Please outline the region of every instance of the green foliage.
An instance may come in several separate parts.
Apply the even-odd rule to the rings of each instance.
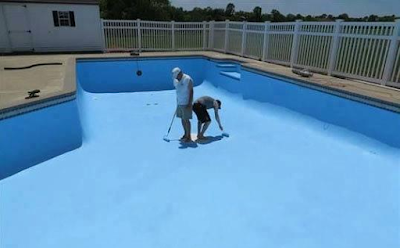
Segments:
[[[262,8],[258,6],[254,8],[253,11],[252,19],[251,21],[257,22],[261,22],[262,20]]]
[[[134,19],[157,20],[171,20],[172,14],[174,10],[171,6],[169,0],[100,0],[101,13],[101,17],[107,19]]]
[[[231,17],[235,14],[235,5],[233,3],[229,3],[226,8],[225,13],[226,16]]]
[[[396,16],[384,16],[380,17],[376,15],[372,15],[360,18],[352,18],[346,13],[336,16],[329,14],[323,14],[319,16],[303,16],[300,14],[295,15],[291,13],[284,15],[274,8],[270,13],[262,13],[262,8],[256,5],[252,12],[236,11],[234,4],[230,3],[226,6],[226,9],[214,9],[210,7],[202,8],[197,7],[192,10],[188,11],[181,8],[172,6],[169,0],[100,0],[101,17],[105,19],[136,19],[162,21],[169,21],[173,20],[181,22],[199,21],[222,21],[226,20],[237,21],[266,22],[264,21],[279,22],[287,22],[296,20],[311,21],[333,21],[337,19],[342,19],[346,21],[362,21],[377,22],[375,21],[391,22],[395,21]]]

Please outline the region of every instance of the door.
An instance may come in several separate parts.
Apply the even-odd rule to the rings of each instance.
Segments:
[[[5,5],[4,8],[4,13],[9,35],[9,39],[11,44],[12,51],[33,51],[32,36],[28,19],[28,11],[26,5]]]

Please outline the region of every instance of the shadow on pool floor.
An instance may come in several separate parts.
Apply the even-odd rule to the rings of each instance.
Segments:
[[[208,145],[213,143],[216,142],[220,141],[224,138],[222,135],[216,136],[206,136],[206,139],[202,140],[195,140],[197,139],[193,138],[197,136],[192,134],[192,142],[183,142],[179,140],[171,140],[171,142],[179,142],[180,144],[179,149],[196,148],[200,146]]]

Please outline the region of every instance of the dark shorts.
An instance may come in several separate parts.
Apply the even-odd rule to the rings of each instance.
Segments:
[[[207,110],[206,106],[203,105],[199,103],[194,103],[193,106],[193,110],[195,113],[199,122],[203,123],[210,122],[211,120]]]

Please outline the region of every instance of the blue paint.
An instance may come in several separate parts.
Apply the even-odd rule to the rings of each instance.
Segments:
[[[4,120],[0,121],[0,180],[30,167],[80,147],[82,142],[81,128],[76,101],[72,101],[65,103]]]
[[[109,61],[87,62],[83,61],[78,63],[77,72],[82,83],[82,87],[87,91],[97,93],[151,91],[172,89],[171,80],[171,72],[174,67],[179,67],[192,76],[197,85],[201,83],[204,79],[204,73],[206,60],[200,58],[194,59],[175,59],[171,58],[162,60],[152,59],[114,60]],[[143,72],[140,77],[135,73],[139,70]]]
[[[281,106],[331,124],[343,127],[362,134],[388,144],[395,147],[400,147],[400,135],[396,135],[400,126],[400,114],[382,109],[358,102],[335,96],[318,91],[296,85],[284,81],[243,70],[242,72],[243,78],[243,82],[246,86],[242,87],[244,99],[252,99]]]
[[[79,137],[78,127],[82,127],[83,144],[79,148],[61,155],[0,181],[0,237],[1,247],[64,248],[111,247],[205,247],[209,248],[236,247],[262,248],[267,247],[327,248],[348,247],[399,247],[398,231],[400,227],[400,203],[398,199],[400,188],[399,150],[346,127],[329,124],[323,111],[308,104],[306,97],[321,101],[324,109],[335,110],[336,103],[351,110],[361,108],[372,111],[383,111],[382,118],[389,114],[385,111],[366,105],[358,107],[351,106],[354,102],[342,103],[336,97],[267,78],[259,78],[239,68],[242,78],[240,82],[219,73],[230,68],[217,67],[217,63],[204,60],[203,67],[198,67],[201,82],[196,82],[195,97],[210,95],[220,99],[223,103],[221,118],[229,137],[224,137],[213,121],[208,133],[211,137],[208,144],[181,145],[176,140],[182,133],[178,120],[173,125],[169,144],[162,139],[169,126],[175,107],[175,94],[174,90],[150,91],[143,82],[139,88],[145,92],[133,92],[128,79],[124,79],[126,84],[105,78],[97,85],[92,74],[82,75],[83,65],[92,70],[89,62],[78,63],[78,119],[75,103],[60,105],[7,120],[8,124],[0,123],[0,132],[14,133],[12,126],[23,127],[25,123],[32,122],[39,138],[63,134],[63,139],[52,139],[51,145],[59,146],[69,142],[66,134]],[[165,70],[175,65],[159,60],[152,60],[151,66]],[[171,87],[166,81],[169,75],[159,77],[157,83],[166,88]],[[178,62],[190,69],[190,58]],[[21,136],[14,148],[25,141]],[[333,114],[339,119],[349,116]],[[45,121],[53,123],[39,128]],[[305,104],[294,104],[295,98]],[[65,123],[60,127],[55,127],[56,122]],[[254,92],[245,90],[254,86]]]
[[[242,93],[242,82],[238,78],[241,72],[240,64],[232,62],[228,64],[237,66],[230,66],[226,69],[226,62],[216,62],[210,61],[206,66],[205,76],[205,80],[212,83],[216,87],[223,88],[232,93]],[[236,73],[236,78],[234,78],[228,74],[227,73]]]

